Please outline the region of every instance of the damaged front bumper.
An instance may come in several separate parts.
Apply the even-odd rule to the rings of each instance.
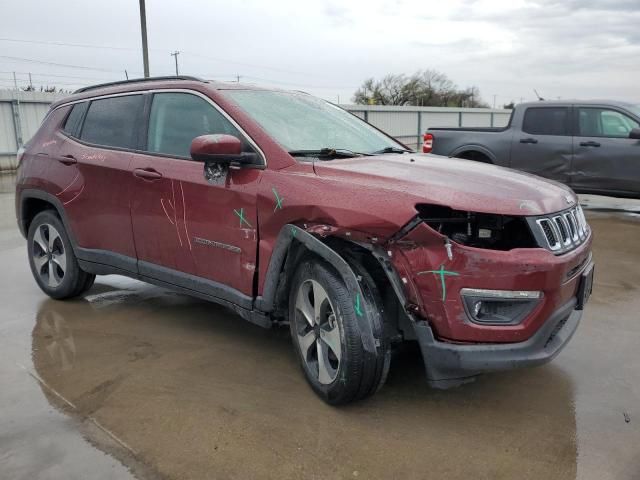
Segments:
[[[554,312],[541,328],[531,337],[525,341],[516,343],[486,344],[455,344],[437,340],[427,322],[421,321],[415,322],[414,327],[422,353],[429,385],[435,388],[450,388],[472,380],[475,375],[488,372],[540,365],[550,361],[559,353],[572,337],[578,326],[583,311],[576,309],[576,297]]]

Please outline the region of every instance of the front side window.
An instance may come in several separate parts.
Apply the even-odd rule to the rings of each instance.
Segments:
[[[366,123],[342,109],[328,102],[303,93],[260,90],[234,90],[224,91],[226,95],[231,98],[268,133],[282,146],[289,151],[312,151],[324,149],[341,149],[365,153],[372,153],[388,148],[405,150],[404,147]]]
[[[253,151],[244,137],[230,121],[207,101],[196,95],[185,93],[156,93],[153,98],[149,122],[147,145],[147,151],[181,157],[190,157],[190,148],[192,140],[199,136],[209,134],[223,134],[232,135],[240,139],[243,143],[243,150],[247,152]]]
[[[565,136],[569,135],[568,123],[569,113],[569,109],[565,107],[533,107],[527,109],[525,113],[522,130],[527,133],[537,135],[548,135]]]
[[[80,135],[81,140],[97,145],[129,149],[137,148],[137,128],[143,105],[143,95],[129,95],[127,96],[112,97],[91,101]]]
[[[614,110],[603,108],[579,108],[578,115],[579,135],[586,137],[603,137],[628,138],[629,134],[631,130],[640,126],[637,122],[628,116]]]

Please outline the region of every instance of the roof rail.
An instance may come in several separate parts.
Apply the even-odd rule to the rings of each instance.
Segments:
[[[158,76],[156,77],[152,77],[132,79],[111,82],[99,84],[94,85],[85,87],[78,89],[73,92],[74,94],[102,88],[121,85],[125,85],[133,83],[148,82],[158,81],[177,80],[189,80],[194,81],[205,82],[206,81],[198,77],[190,76]]]

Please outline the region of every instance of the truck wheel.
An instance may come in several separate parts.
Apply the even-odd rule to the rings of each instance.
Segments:
[[[384,384],[390,361],[390,350],[387,342],[382,340],[375,353],[365,351],[362,343],[360,326],[356,314],[354,300],[341,278],[327,263],[312,259],[302,263],[294,275],[289,300],[289,320],[293,342],[306,378],[313,390],[326,402],[333,405],[343,404],[364,398],[376,392]],[[377,291],[364,287],[365,301],[373,309],[379,308],[380,304],[376,302]],[[383,325],[379,317],[373,321],[369,318],[375,337],[383,338]],[[361,311],[366,311],[363,304]]]
[[[72,297],[82,294],[92,286],[95,276],[81,270],[79,266],[64,226],[56,214],[48,209],[36,215],[30,225],[27,238],[29,261],[32,273],[39,287],[49,296],[56,299],[63,299]]]

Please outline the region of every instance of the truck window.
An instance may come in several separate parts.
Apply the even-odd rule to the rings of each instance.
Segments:
[[[578,117],[579,135],[586,137],[603,137],[628,138],[630,131],[634,128],[639,128],[640,126],[635,120],[615,110],[602,108],[579,108],[578,113]]]
[[[569,115],[569,109],[566,107],[534,107],[528,108],[525,113],[522,130],[527,133],[537,135],[550,135],[565,136],[569,135],[568,121]]]
[[[103,146],[132,149],[137,147],[137,129],[138,121],[143,105],[143,95],[129,95],[127,96],[112,97],[91,101],[81,132],[80,139],[86,142]]]
[[[147,146],[147,151],[182,157],[190,158],[190,148],[192,140],[198,136],[208,134],[223,134],[232,135],[243,141],[243,151],[252,151],[249,145],[234,125],[209,103],[196,95],[185,93],[156,93],[153,98],[149,123]]]

